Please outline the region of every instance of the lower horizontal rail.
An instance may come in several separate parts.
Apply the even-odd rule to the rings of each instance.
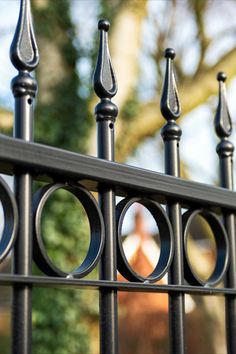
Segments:
[[[174,293],[174,292],[187,294],[204,295],[229,295],[236,296],[236,289],[220,288],[216,288],[202,287],[183,285],[179,286],[175,285],[165,285],[141,283],[120,282],[114,281],[92,280],[81,280],[77,279],[53,277],[37,276],[28,276],[1,274],[0,277],[0,286],[27,285],[39,287],[52,287],[81,289],[92,290],[98,290],[107,288],[127,292],[139,292],[162,293]]]

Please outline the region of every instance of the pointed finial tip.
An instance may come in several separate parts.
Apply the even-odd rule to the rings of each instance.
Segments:
[[[102,99],[108,98],[112,98],[116,94],[117,90],[117,85],[115,76],[110,57],[109,50],[107,34],[106,32],[109,30],[110,24],[108,20],[102,19],[98,23],[98,29],[101,30],[100,35],[100,42],[98,55],[96,67],[93,79],[93,83],[95,91],[98,97]]]
[[[165,73],[163,89],[161,99],[161,110],[163,117],[168,121],[175,120],[180,117],[181,111],[180,104],[178,94],[175,77],[174,71],[173,64],[169,59],[173,60],[175,57],[175,53],[174,49],[168,47],[165,51],[165,58],[167,58],[166,65],[166,71]]]
[[[220,81],[225,82],[227,78],[227,77],[226,73],[222,72],[219,72],[217,75],[217,79],[220,83]]]
[[[39,54],[36,41],[33,27],[29,0],[21,0],[20,5],[20,11],[17,25],[13,39],[10,49],[10,57],[13,64],[17,70],[22,71],[30,71],[34,70],[37,66],[39,61]]]
[[[231,117],[230,115],[227,100],[226,91],[225,86],[221,84],[224,83],[227,77],[225,73],[220,71],[217,75],[217,79],[219,82],[219,95],[218,104],[215,117],[215,129],[217,134],[220,139],[223,139],[230,136],[232,132],[232,122]]]
[[[167,58],[174,59],[175,57],[175,50],[172,48],[167,48],[165,51],[164,56],[165,54],[165,58]]]
[[[107,32],[108,32],[110,27],[110,23],[109,21],[105,19],[101,19],[98,23],[98,28],[99,30],[103,30]]]

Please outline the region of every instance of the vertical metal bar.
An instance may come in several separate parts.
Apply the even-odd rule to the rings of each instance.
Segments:
[[[29,72],[37,66],[39,58],[37,47],[35,40],[31,21],[30,4],[29,0],[21,0],[20,13],[14,38],[12,43],[10,52],[11,60],[19,73],[12,81],[12,91],[15,98],[14,129],[14,137],[29,141],[33,141],[33,100],[36,94],[37,88],[37,83],[31,76]],[[29,173],[26,171],[17,170],[15,174],[15,191],[19,214],[19,229],[16,242],[14,249],[14,259],[13,270],[15,274],[27,275],[31,274],[32,262],[32,207],[31,203],[32,193],[32,179]],[[31,319],[32,305],[32,292],[30,286],[14,286],[13,291],[13,307],[12,326],[13,330],[12,349],[12,353],[17,354],[31,354],[32,323]]]
[[[100,274],[101,279],[110,280],[116,280],[117,276],[116,256],[115,219],[115,195],[111,188],[100,191],[99,200],[105,223],[105,236],[106,236],[103,256],[101,261]],[[117,291],[113,290],[102,290],[100,294],[100,323],[101,333],[100,352],[106,354],[110,353],[114,354],[118,352],[118,338],[117,340],[118,332],[117,305]],[[114,138],[114,129],[108,126],[113,123],[110,121],[98,122],[98,145],[100,146],[98,149],[98,157],[112,161],[113,152],[114,150],[113,146]]]
[[[107,160],[114,161],[114,124],[118,111],[116,105],[111,102],[111,98],[117,93],[117,86],[109,54],[107,34],[110,24],[105,20],[100,20],[98,26],[100,33],[100,45],[96,68],[94,76],[94,88],[96,93],[102,101],[96,106],[95,111],[98,137],[97,141],[98,145],[98,157]],[[116,248],[115,221],[115,194],[111,188],[107,187],[101,189],[99,196],[100,206],[103,214],[105,226],[105,244],[100,267],[100,278],[106,280],[117,280],[117,274]],[[100,291],[100,354],[114,354],[118,353],[118,327],[117,304],[117,291],[108,289]]]
[[[170,175],[177,177],[181,176],[180,175],[179,148],[179,141],[182,133],[180,128],[175,121],[180,115],[180,107],[173,69],[172,61],[175,56],[174,50],[169,48],[165,52],[165,56],[167,59],[167,64],[163,90],[161,101],[161,110],[164,117],[167,121],[167,123],[162,130],[162,135],[165,145],[165,172]],[[182,285],[184,281],[183,272],[183,251],[182,228],[181,208],[179,203],[170,201],[167,206],[167,209],[173,230],[174,238],[174,256],[169,275],[169,281],[171,284]],[[174,293],[169,296],[169,312],[171,347],[171,352],[175,354],[183,354],[185,351],[185,341],[184,320],[185,316],[184,299],[184,294]]]
[[[220,72],[217,76],[219,83],[219,100],[215,120],[215,127],[217,135],[221,140],[217,146],[217,152],[219,156],[220,166],[220,185],[225,188],[232,190],[233,188],[233,156],[234,146],[228,139],[232,132],[232,123],[228,108],[225,87],[225,83],[226,77],[225,73]],[[232,288],[236,288],[236,250],[235,217],[233,213],[229,212],[224,212],[224,220],[229,242],[229,257],[230,261],[226,279],[226,286]],[[229,354],[236,354],[236,296],[227,296],[225,300],[226,320],[227,348]]]
[[[14,266],[13,270],[15,274],[27,275],[31,274],[32,260],[32,207],[31,203],[32,189],[32,177],[27,173],[22,175],[20,172],[16,172],[14,182],[16,198],[18,205],[20,225],[16,243],[14,250]],[[15,286],[13,292],[13,316],[12,320],[13,328],[13,353],[31,353],[31,288],[28,286]],[[33,114],[32,109],[33,108],[27,109],[27,97],[16,98],[15,111],[15,131],[14,136],[31,142]],[[25,122],[29,123],[27,128]]]

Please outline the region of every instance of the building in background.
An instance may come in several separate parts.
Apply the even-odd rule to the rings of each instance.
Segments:
[[[161,293],[120,292],[118,296],[119,298],[119,320],[120,354],[165,354],[169,353],[168,302],[168,295]],[[214,342],[212,332],[217,331],[221,333],[222,329],[214,313],[215,310],[218,306],[218,299],[212,298],[207,302],[203,298],[186,295],[185,300],[187,339],[187,350],[188,354],[204,354],[223,353],[222,349],[224,343]],[[134,228],[130,235],[124,236],[123,246],[127,260],[134,270],[143,276],[149,275],[153,270],[157,262],[160,253],[158,241],[159,235],[152,235],[148,230],[145,217],[143,215],[142,210],[138,204],[134,217]],[[167,284],[167,275],[157,283],[160,284]],[[118,281],[126,281],[119,273]],[[191,327],[191,331],[187,330]],[[201,230],[198,229],[201,235]]]

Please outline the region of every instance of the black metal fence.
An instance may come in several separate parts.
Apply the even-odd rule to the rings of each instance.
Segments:
[[[0,188],[5,220],[3,233],[0,243],[0,262],[14,249],[14,269],[12,274],[0,274],[0,286],[13,286],[12,323],[13,353],[22,354],[31,353],[31,339],[32,287],[59,287],[95,289],[100,291],[100,350],[102,354],[118,354],[117,291],[167,293],[169,297],[169,316],[171,352],[178,354],[185,352],[185,309],[184,300],[185,294],[212,295],[220,295],[225,297],[226,328],[228,353],[236,353],[236,254],[234,213],[236,209],[236,195],[233,191],[232,169],[233,145],[228,139],[232,130],[232,126],[225,94],[225,74],[219,73],[217,78],[219,82],[219,101],[215,121],[216,132],[220,140],[216,150],[219,156],[221,188],[180,179],[179,147],[181,135],[181,130],[176,121],[180,115],[180,106],[173,69],[174,49],[167,49],[165,53],[166,61],[166,71],[161,102],[161,111],[167,122],[162,131],[165,148],[165,175],[120,164],[114,163],[114,138],[115,122],[118,112],[117,107],[111,100],[117,91],[117,85],[109,54],[107,35],[109,24],[106,20],[99,21],[100,39],[100,46],[94,78],[94,89],[100,100],[95,109],[98,137],[98,158],[91,157],[33,143],[33,104],[37,91],[37,83],[30,73],[38,65],[39,57],[31,21],[29,0],[22,0],[19,19],[11,50],[11,61],[20,73],[12,80],[12,89],[15,99],[14,139],[0,135],[0,172],[14,176],[16,190],[14,195],[1,177]],[[90,223],[91,241],[87,255],[83,263],[71,274],[65,273],[54,265],[47,254],[41,234],[40,222],[43,206],[53,192],[61,188],[69,191],[79,199],[86,211]],[[147,277],[143,277],[132,269],[126,258],[121,241],[121,232],[123,220],[128,209],[135,202],[144,205],[154,217],[159,228],[161,245],[159,259],[153,272]],[[217,251],[215,267],[208,280],[204,281],[193,271],[187,247],[187,236],[190,225],[195,215],[200,215],[209,223],[215,238]],[[94,269],[100,261],[100,280],[90,280],[82,279]],[[47,182],[46,186],[32,195],[32,179]],[[39,276],[32,275],[32,263],[33,259],[45,275]],[[168,272],[168,285],[153,284],[163,277]],[[129,282],[117,282],[117,270],[126,278]],[[90,191],[97,191],[99,195],[99,204],[92,195]],[[115,196],[123,196],[122,201],[115,205]],[[224,287],[215,287],[224,280]],[[188,209],[182,216],[182,208]],[[166,210],[159,204],[166,204]]]

